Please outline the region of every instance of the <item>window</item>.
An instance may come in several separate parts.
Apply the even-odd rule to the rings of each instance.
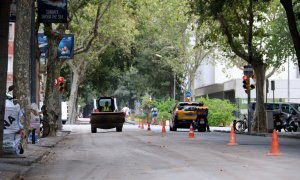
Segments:
[[[290,113],[290,108],[288,104],[282,104],[281,110],[283,111],[281,112]]]

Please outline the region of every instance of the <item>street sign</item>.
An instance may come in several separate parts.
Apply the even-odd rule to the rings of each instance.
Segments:
[[[253,74],[253,70],[252,66],[248,65],[247,65],[245,66],[244,67],[244,75],[248,76],[252,76]]]
[[[186,91],[185,96],[187,97],[191,97],[191,92],[190,91]]]

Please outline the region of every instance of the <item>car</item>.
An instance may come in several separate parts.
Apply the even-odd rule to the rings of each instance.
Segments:
[[[197,108],[198,110],[201,106],[201,103],[197,102],[178,102],[174,107],[172,111],[169,112],[173,115],[171,115],[170,123],[169,128],[170,126],[170,131],[177,131],[177,128],[190,128],[190,126],[196,118],[197,116]]]
[[[300,118],[300,113],[299,109],[300,105],[299,103],[287,102],[274,102],[270,103],[265,103],[265,106],[266,110],[273,111],[273,115],[282,114],[284,119],[285,119],[291,114],[295,115],[299,120]],[[255,109],[256,102],[251,102],[250,109],[250,114],[253,114]]]

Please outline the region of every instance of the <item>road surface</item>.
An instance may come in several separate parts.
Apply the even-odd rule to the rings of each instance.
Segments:
[[[225,179],[268,179],[272,178],[277,179],[300,179],[299,171],[300,165],[300,140],[296,139],[280,138],[279,141],[282,157],[266,156],[270,149],[272,138],[268,137],[241,135],[237,135],[237,140],[238,146],[227,146],[229,139],[229,133],[212,132],[208,133],[201,133],[195,132],[195,139],[188,139],[188,130],[180,130],[180,132],[168,132],[163,138],[160,126],[152,127],[152,131],[138,129],[136,125],[127,125],[123,128],[123,132],[115,132],[115,129],[107,130],[98,129],[98,133],[94,134],[90,133],[90,125],[66,125],[63,129],[72,130],[71,134],[69,135],[52,150],[51,153],[40,162],[33,165],[30,171],[23,175],[24,180],[97,180],[117,180],[160,179],[164,180],[175,179],[208,179],[212,180]]]

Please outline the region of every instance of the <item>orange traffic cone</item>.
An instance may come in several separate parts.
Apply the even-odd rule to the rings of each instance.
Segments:
[[[141,129],[144,129],[144,120],[142,120],[141,124],[142,122]]]
[[[187,137],[192,138],[194,138],[195,137],[194,132],[194,130],[192,124],[190,126],[189,136]]]
[[[139,118],[138,123],[138,128],[141,128],[140,122],[141,120]]]
[[[166,134],[165,123],[164,119],[162,117],[162,134],[165,135]]]
[[[231,127],[230,137],[229,142],[227,145],[232,146],[238,145],[236,142],[236,136],[234,130],[234,129],[235,128]]]
[[[150,122],[148,122],[148,126],[147,130],[150,131],[151,131],[150,124]]]
[[[273,131],[272,138],[272,142],[270,150],[271,151],[267,154],[270,156],[279,156],[281,155],[279,146],[277,133],[275,129]]]

